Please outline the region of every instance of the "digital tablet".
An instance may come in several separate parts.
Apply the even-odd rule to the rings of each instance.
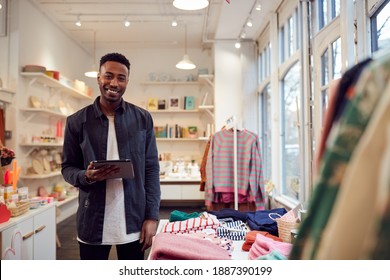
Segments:
[[[117,178],[127,178],[129,179],[134,178],[134,172],[132,163],[130,159],[125,159],[123,160],[101,160],[93,161],[93,164],[96,169],[106,165],[112,165],[116,166],[120,168],[119,172],[111,175],[108,179]]]

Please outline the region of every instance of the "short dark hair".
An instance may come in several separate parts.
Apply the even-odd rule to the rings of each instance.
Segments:
[[[130,63],[128,59],[123,55],[119,53],[109,53],[101,57],[100,61],[99,70],[101,66],[108,61],[114,61],[122,64],[126,66],[129,71],[130,69]]]

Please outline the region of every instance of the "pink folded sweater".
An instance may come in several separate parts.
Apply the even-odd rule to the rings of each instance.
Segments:
[[[232,258],[226,250],[215,244],[207,240],[198,239],[169,233],[159,233],[154,238],[152,247],[150,253],[150,259],[153,260],[228,260]]]
[[[292,248],[292,244],[284,242],[276,241],[261,234],[257,234],[256,237],[255,241],[251,247],[249,251],[249,253],[248,258],[252,260],[264,255],[272,253],[274,251],[276,251],[283,255],[283,256],[288,257],[290,253]]]

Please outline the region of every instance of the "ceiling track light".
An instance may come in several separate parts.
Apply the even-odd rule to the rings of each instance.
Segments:
[[[235,47],[236,49],[240,49],[241,48],[241,44],[240,40],[237,40],[235,43]]]
[[[173,2],[173,6],[176,8],[183,10],[198,10],[206,8],[209,4],[209,1],[207,0],[174,0]]]
[[[131,24],[131,23],[128,19],[128,17],[126,17],[124,21],[124,23],[125,27],[129,27]]]
[[[175,19],[177,18],[174,18],[171,23],[172,28],[173,27],[176,27],[178,24],[177,20]]]
[[[252,27],[253,26],[253,22],[251,18],[249,17],[246,23],[246,24],[248,27]]]
[[[180,61],[176,64],[176,68],[184,70],[191,70],[196,68],[196,66],[190,59],[187,53],[187,26],[185,23],[185,53],[182,60]]]
[[[259,0],[256,2],[256,3],[255,7],[256,11],[261,11],[262,7]]]
[[[247,34],[246,35],[246,31],[244,30],[242,30],[240,34],[240,38],[243,39],[245,39]]]
[[[81,27],[82,24],[81,23],[80,16],[77,16],[77,21],[75,23],[76,26]]]

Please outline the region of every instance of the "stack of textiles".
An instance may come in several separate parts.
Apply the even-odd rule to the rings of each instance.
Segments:
[[[245,223],[241,221],[232,221],[234,220],[230,218],[223,221],[220,220],[221,224],[220,225],[217,229],[217,233],[218,237],[224,237],[228,238],[232,240],[244,240],[246,235],[249,231],[249,229]]]
[[[266,231],[273,235],[278,236],[279,236],[278,231],[277,223],[271,218],[269,216],[270,213],[274,213],[278,214],[282,216],[287,213],[286,209],[284,208],[274,208],[276,209],[258,211],[252,212],[247,212],[247,222],[252,231],[253,230]]]
[[[290,243],[282,242],[272,239],[261,234],[257,234],[256,237],[255,241],[251,247],[249,251],[249,256],[247,257],[251,260],[257,259],[262,256],[268,255],[274,252],[274,254],[279,255],[279,254],[287,258],[290,254],[292,248],[292,244]]]
[[[178,234],[160,233],[155,236],[151,250],[150,257],[151,260],[227,260],[231,259],[229,252],[223,248],[206,239],[194,238]]]
[[[242,246],[242,250],[247,251],[249,251],[254,242],[255,242],[257,234],[261,234],[267,237],[279,242],[283,242],[284,241],[280,238],[269,233],[265,231],[258,231],[254,230],[247,233],[245,237],[245,241]]]
[[[164,225],[161,232],[170,233],[193,233],[205,230],[209,230],[215,233],[217,228],[220,224],[219,220],[213,215],[206,212],[202,212],[199,217],[187,219],[188,220],[180,221],[170,222]]]

